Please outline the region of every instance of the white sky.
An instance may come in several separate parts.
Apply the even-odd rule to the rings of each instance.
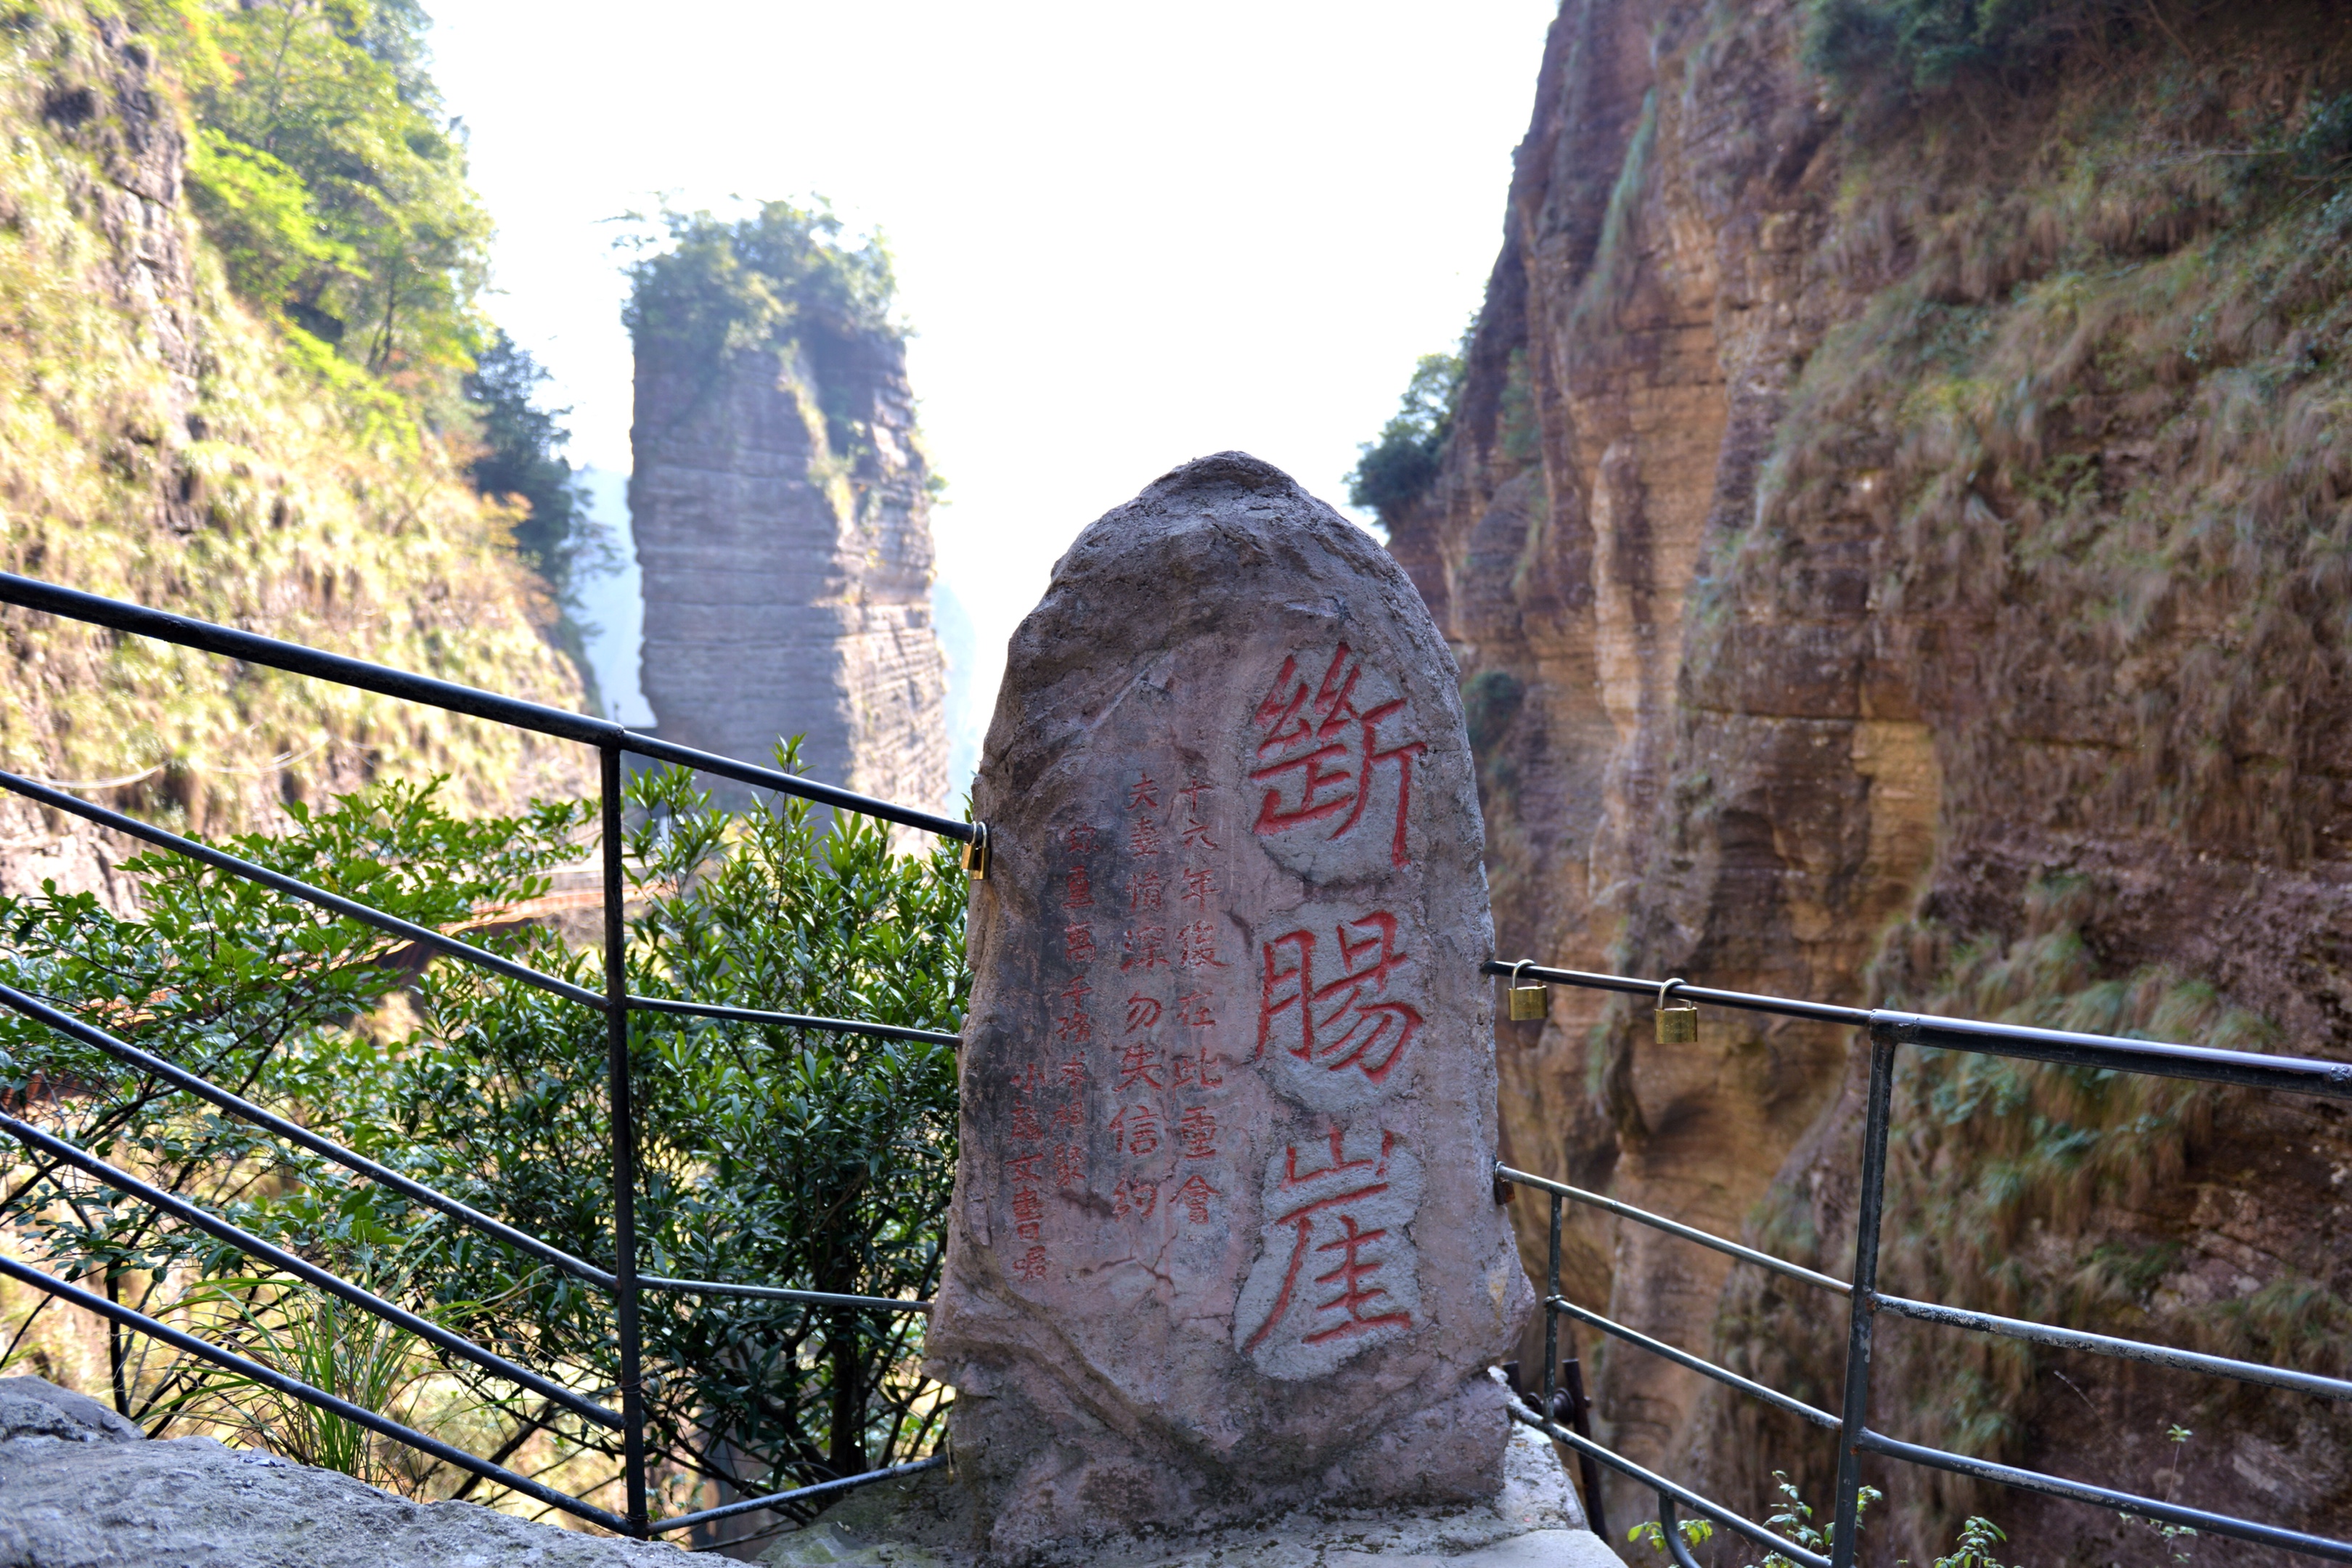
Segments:
[[[979,625],[981,668],[955,673],[965,721],[992,707],[1005,640],[1076,531],[1177,463],[1219,448],[1248,449],[1338,505],[1358,447],[1392,413],[1416,355],[1451,345],[1477,304],[1500,239],[1511,150],[1526,128],[1552,0],[1458,0],[1452,5],[1200,0],[1186,5],[671,0],[667,5],[431,0],[436,79],[470,130],[473,175],[499,226],[492,313],[555,374],[550,401],[572,405],[574,462],[626,472],[632,371],[610,218],[659,199],[713,207],[730,198],[826,196],[854,229],[879,226],[895,253],[926,446],[950,489],[934,521],[941,577]]]

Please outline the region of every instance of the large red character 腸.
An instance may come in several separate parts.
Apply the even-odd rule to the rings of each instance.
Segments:
[[[1263,942],[1263,976],[1257,1050],[1260,1056],[1276,1040],[1298,1059],[1339,1073],[1353,1067],[1376,1085],[1385,1080],[1423,1024],[1423,1015],[1410,1004],[1387,996],[1390,976],[1412,956],[1396,949],[1397,918],[1387,911],[1378,911],[1334,925],[1339,973],[1327,978],[1318,973],[1318,932],[1302,929]]]

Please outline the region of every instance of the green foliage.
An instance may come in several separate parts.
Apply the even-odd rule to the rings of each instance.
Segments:
[[[336,347],[344,357],[422,395],[465,369],[478,330],[473,302],[485,279],[490,221],[467,182],[463,145],[424,69],[425,16],[411,0],[216,0],[179,13],[189,36],[161,33],[189,80],[198,134],[190,169],[191,195],[238,289],[259,309]]]
[[[1656,1520],[1648,1520],[1635,1525],[1629,1531],[1626,1538],[1628,1544],[1643,1544],[1659,1552],[1670,1554],[1663,1525]],[[1687,1548],[1698,1548],[1713,1538],[1715,1528],[1711,1521],[1704,1519],[1678,1520],[1678,1531]]]
[[[709,389],[730,357],[750,353],[773,354],[780,374],[796,385],[813,382],[819,397],[841,379],[827,373],[864,338],[898,334],[889,319],[895,284],[888,251],[876,236],[853,247],[842,242],[842,224],[822,202],[808,207],[772,200],[736,218],[665,210],[638,227],[625,319],[641,362]],[[835,405],[821,408],[835,454],[854,454],[865,438],[851,409]]]
[[[1359,462],[1348,479],[1349,504],[1371,509],[1387,520],[1421,498],[1434,481],[1458,404],[1465,370],[1463,352],[1425,355],[1419,359],[1395,416],[1383,427],[1377,440],[1360,445]]]
[[[467,470],[479,492],[520,503],[525,513],[511,530],[518,549],[562,603],[573,604],[582,580],[615,564],[617,555],[608,532],[596,524],[587,510],[587,499],[562,451],[570,433],[557,423],[571,410],[541,410],[534,402],[537,387],[550,377],[528,352],[517,346],[503,330],[495,330],[465,384],[466,394],[478,414],[483,446]]]
[[[425,969],[374,932],[162,858],[138,862],[147,907],[131,921],[55,892],[0,901],[6,978],[580,1256],[612,1257],[604,1020],[591,1010],[446,963]],[[927,1295],[935,1285],[954,1157],[955,1058],[944,1047],[638,1014],[630,1040],[638,1114],[640,1265],[646,1272],[882,1296]],[[898,857],[878,825],[848,819],[822,831],[803,805],[736,815],[711,811],[686,773],[637,778],[626,858],[644,900],[627,923],[633,990],[952,1031],[963,1008],[962,879],[949,851]],[[609,1299],[310,1156],[289,1151],[13,1016],[0,1022],[0,1082],[61,1135],[584,1391],[608,1390],[619,1375]],[[943,1407],[918,1370],[922,1321],[719,1297],[648,1294],[645,1308],[654,1448],[677,1485],[782,1486],[908,1457],[931,1440]],[[33,1164],[0,1194],[0,1216],[57,1272],[101,1276],[119,1299],[233,1340],[258,1359],[482,1433],[479,1447],[539,1443],[560,1462],[610,1463],[614,1439],[400,1336],[355,1331],[347,1310],[67,1173]],[[602,962],[548,928],[499,922],[497,909],[543,892],[549,868],[579,858],[591,814],[578,803],[541,805],[524,817],[457,822],[426,791],[392,787],[305,814],[284,839],[240,839],[239,852],[425,924],[457,929],[540,968],[596,985]],[[233,1379],[118,1335],[110,1366],[118,1405],[142,1420],[243,1424],[280,1449],[381,1477],[390,1460],[351,1433],[289,1408],[232,1409]],[[452,1480],[427,1464],[396,1477],[415,1491]],[[424,1383],[464,1395],[420,1404]]]
[[[2005,1532],[1990,1521],[1980,1516],[1971,1515],[1964,1521],[1954,1552],[1935,1560],[1932,1568],[2003,1568],[1991,1555],[1991,1546],[2008,1540]]]
[[[1808,0],[1804,48],[1807,61],[1815,69],[1850,89],[1887,79],[1919,91],[1943,88],[1969,75],[2016,76],[2043,70],[2077,42],[2123,37],[2155,13],[2147,0]]]

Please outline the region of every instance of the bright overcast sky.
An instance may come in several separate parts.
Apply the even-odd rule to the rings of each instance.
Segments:
[[[1235,447],[1275,463],[1337,505],[1358,447],[1392,413],[1416,355],[1451,345],[1475,308],[1499,243],[1511,150],[1526,128],[1552,0],[1459,0],[1454,4],[1198,3],[1187,5],[675,1],[664,5],[430,0],[439,85],[471,132],[472,173],[499,226],[493,314],[555,374],[550,400],[572,405],[574,462],[626,471],[632,373],[609,219],[658,200],[716,207],[731,198],[827,197],[853,228],[879,227],[894,251],[926,446],[950,487],[935,521],[941,579],[979,625],[981,668],[956,672],[966,711],[991,707],[1005,640],[1076,531],[1181,460]]]

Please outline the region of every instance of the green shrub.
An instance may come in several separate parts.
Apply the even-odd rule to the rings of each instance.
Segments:
[[[1360,445],[1359,463],[1349,476],[1348,494],[1350,505],[1373,509],[1386,520],[1418,500],[1434,482],[1459,398],[1465,365],[1460,352],[1421,356],[1396,414],[1382,429],[1377,440]]]

